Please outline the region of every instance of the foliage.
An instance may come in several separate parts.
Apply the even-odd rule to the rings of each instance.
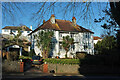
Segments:
[[[40,49],[41,51],[42,49],[43,58],[48,58],[49,53],[51,48],[50,47],[50,43],[52,42],[52,38],[54,34],[53,31],[40,31],[39,33],[35,35],[35,38],[37,43],[36,44]]]
[[[13,52],[9,52],[6,56],[7,56],[7,60],[9,61],[13,61],[18,60],[18,53],[15,51],[11,51]]]
[[[104,24],[101,25],[102,28],[106,31],[106,35],[114,35],[115,33],[116,28],[118,28],[119,27],[115,21],[115,19],[114,19],[110,9],[108,11],[107,9],[102,11],[104,12],[106,16],[98,19],[99,20],[95,19],[94,22],[99,23],[103,23],[104,20]]]
[[[116,52],[114,53],[108,54],[104,54],[90,55],[86,55],[86,57],[85,58],[80,60],[81,61],[81,65],[95,65],[106,66],[110,66],[108,67],[113,66],[120,66],[119,60],[120,62],[120,56],[117,55],[120,54]]]
[[[43,60],[45,61],[44,62],[56,64],[80,64],[80,63],[79,59],[61,59],[51,58],[47,58]]]
[[[30,49],[29,56],[30,57],[31,57],[35,55],[36,55],[34,49],[32,49],[31,51]]]
[[[19,59],[33,59],[31,57],[27,56],[19,56]]]
[[[20,27],[18,30],[18,34],[14,36],[16,37],[14,38],[17,44],[18,44],[19,38],[20,37],[22,33]]]
[[[11,55],[12,59],[13,57],[13,61],[18,60],[18,56],[19,56],[17,52],[15,51],[11,52],[10,51]]]
[[[64,37],[63,38],[62,45],[66,52],[65,58],[66,57],[67,59],[67,53],[69,50],[71,45],[73,44],[74,40],[75,39],[68,37],[70,36],[66,36]]]
[[[115,19],[115,23],[116,21],[117,23],[120,27],[120,14],[119,16],[120,12],[120,2],[110,2],[110,10],[112,14],[114,19]]]
[[[95,47],[95,50],[97,50],[99,54],[107,54],[112,53],[112,50],[113,52],[116,48],[116,40],[114,36],[108,36],[104,37],[102,41],[98,41],[96,45],[95,43],[94,49]]]

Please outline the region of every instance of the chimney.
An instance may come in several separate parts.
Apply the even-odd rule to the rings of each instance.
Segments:
[[[55,24],[55,18],[54,14],[52,15],[51,16],[50,20],[52,24]]]
[[[76,26],[76,18],[74,17],[73,16],[72,21],[73,25]]]
[[[31,31],[32,29],[32,24],[30,27]]]
[[[45,20],[43,20],[43,25],[45,22]]]

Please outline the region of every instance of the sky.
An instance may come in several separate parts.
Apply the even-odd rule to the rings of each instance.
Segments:
[[[43,3],[44,2],[23,2],[15,3],[11,2],[13,3],[2,2],[2,25],[1,29],[2,28],[6,26],[15,26],[26,25],[28,27],[33,26],[33,30],[37,28],[37,27],[39,27],[37,26],[42,24],[43,20],[47,21],[50,18],[51,14],[54,14],[56,19],[59,19],[72,21],[72,17],[74,16],[75,18],[76,16],[77,24],[94,32],[94,36],[99,36],[103,33],[103,29],[101,28],[101,24],[105,23],[106,22],[99,23],[95,23],[94,21],[95,17],[96,19],[100,18],[106,15],[101,11],[105,9],[107,4],[106,2],[102,2],[98,4],[97,2],[93,2],[90,7],[89,12],[87,14],[88,17],[85,19],[84,20],[84,15],[82,11],[83,7],[84,9],[84,3],[82,7],[79,3],[76,3],[75,8],[68,8],[67,13],[66,11],[66,15],[64,12],[65,8],[64,7],[69,3],[67,2],[61,3],[61,5],[58,1],[52,8],[49,9],[51,10],[48,10],[48,6],[52,3],[49,2],[48,1],[44,7],[44,8],[46,11],[43,15],[42,13],[42,17],[39,18],[39,15],[40,17],[42,12],[41,12],[37,14],[35,14],[41,7]],[[1,34],[1,30],[0,28],[0,32]],[[15,6],[16,4],[17,6],[17,7]],[[32,18],[35,17],[34,19]],[[88,16],[89,15],[91,16]]]

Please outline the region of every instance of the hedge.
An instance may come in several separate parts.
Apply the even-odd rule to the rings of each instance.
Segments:
[[[59,59],[51,58],[47,58],[42,61],[45,62],[55,64],[80,64],[80,60],[78,59]]]
[[[31,57],[27,56],[19,56],[19,59],[33,59]]]

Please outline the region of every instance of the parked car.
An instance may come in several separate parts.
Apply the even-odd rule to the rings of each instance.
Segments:
[[[32,62],[32,64],[41,64],[42,62],[42,57],[41,57],[37,55],[33,56],[31,60]]]

